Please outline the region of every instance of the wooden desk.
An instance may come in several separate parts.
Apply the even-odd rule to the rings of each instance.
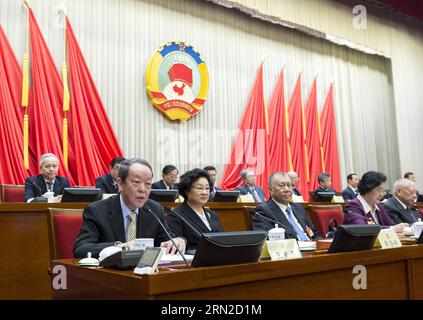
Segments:
[[[67,290],[52,290],[53,299],[231,299],[250,299],[254,300],[269,299],[423,299],[423,246],[414,245],[396,249],[366,251],[347,253],[309,255],[301,259],[282,261],[267,261],[238,265],[214,267],[170,270],[162,267],[159,273],[154,275],[138,276],[129,271],[119,271],[100,268],[79,267],[74,260],[61,260],[53,261],[52,266],[61,265],[66,268]],[[367,290],[355,290],[352,285],[355,275],[352,271],[355,265],[364,265],[367,269]]]
[[[50,265],[50,252],[48,234],[48,219],[47,208],[56,207],[76,209],[86,207],[88,203],[1,203],[0,208],[0,257],[4,258],[0,266],[0,299],[51,299],[50,280],[47,271]],[[225,231],[234,231],[249,230],[249,218],[242,208],[244,204],[240,203],[211,203],[207,205],[219,214]],[[170,203],[165,205],[179,206],[179,203]]]

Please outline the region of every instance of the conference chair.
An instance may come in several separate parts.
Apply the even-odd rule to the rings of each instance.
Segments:
[[[309,205],[309,210],[312,220],[315,224],[318,229],[320,234],[325,237],[328,231],[328,227],[329,223],[332,219],[336,221],[337,225],[342,224],[344,217],[343,211],[341,205],[335,204],[337,205]]]
[[[245,224],[247,227],[248,228],[247,231],[249,230],[253,230],[253,218],[255,214],[255,211],[256,207],[254,206],[243,206],[243,212],[244,216]]]
[[[314,190],[310,190],[309,193],[309,198],[310,196],[309,202],[313,202],[314,200],[314,192],[315,194]]]
[[[24,202],[24,185],[15,185],[3,184],[5,185],[1,185],[1,202]]]
[[[49,236],[50,256],[51,260],[73,258],[73,254],[72,250],[78,234],[81,228],[83,219],[82,215],[83,209],[73,209],[53,208],[49,208],[49,224],[48,222],[49,230]]]

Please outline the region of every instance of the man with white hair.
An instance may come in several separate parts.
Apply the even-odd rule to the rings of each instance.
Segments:
[[[292,189],[293,195],[300,196],[301,196],[301,194],[299,190],[296,187],[299,181],[299,179],[298,174],[294,171],[290,171],[287,173],[291,181],[292,187]]]
[[[244,195],[251,194],[255,202],[259,203],[260,202],[264,202],[266,199],[264,191],[262,188],[256,185],[256,175],[254,171],[247,169],[243,169],[240,174],[241,178],[242,179],[244,184],[236,188],[240,191],[241,195]]]
[[[59,164],[59,160],[55,154],[49,153],[45,153],[40,158],[40,166],[41,174],[27,178],[25,182],[24,201],[26,202],[30,202],[36,197],[41,197],[47,192],[53,192],[55,197],[52,202],[60,202],[60,197],[57,197],[62,194],[64,188],[69,187],[69,180],[64,177],[58,176]]]
[[[390,217],[396,224],[404,222],[411,224],[417,221],[421,216],[419,212],[414,207],[414,203],[416,200],[416,190],[417,192],[416,184],[412,180],[406,179],[400,179],[395,182],[394,187],[394,195],[387,200],[384,204],[384,208]]]

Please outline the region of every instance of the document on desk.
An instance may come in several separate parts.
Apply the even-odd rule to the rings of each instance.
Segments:
[[[159,265],[166,264],[174,262],[184,262],[184,260],[180,254],[166,254],[162,255]],[[192,261],[194,256],[195,255],[185,254],[184,256],[187,261]]]

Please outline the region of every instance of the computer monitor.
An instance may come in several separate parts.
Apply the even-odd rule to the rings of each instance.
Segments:
[[[334,195],[335,197],[336,193],[331,191],[323,192],[325,191],[320,191],[315,194],[314,199],[315,202],[331,202]]]
[[[64,188],[62,196],[61,202],[93,202],[101,199],[101,194],[102,196],[101,189],[99,188]]]
[[[328,251],[328,253],[342,252],[351,251],[370,250],[372,249],[379,233],[381,229],[380,225],[372,224],[369,225],[366,224],[362,225],[339,225],[339,226],[335,234],[334,238]]]
[[[420,192],[417,196],[417,197],[416,201],[419,202],[423,202],[423,194],[420,194]]]
[[[267,235],[267,231],[242,231],[238,232],[227,232],[203,233],[196,251],[191,265],[192,267],[213,266],[232,264],[238,264],[242,263],[255,262],[259,260]]]
[[[217,190],[213,199],[214,202],[237,202],[240,192],[235,190],[233,191]]]
[[[178,197],[178,190],[155,189],[152,189],[148,198],[158,202],[174,202]]]

